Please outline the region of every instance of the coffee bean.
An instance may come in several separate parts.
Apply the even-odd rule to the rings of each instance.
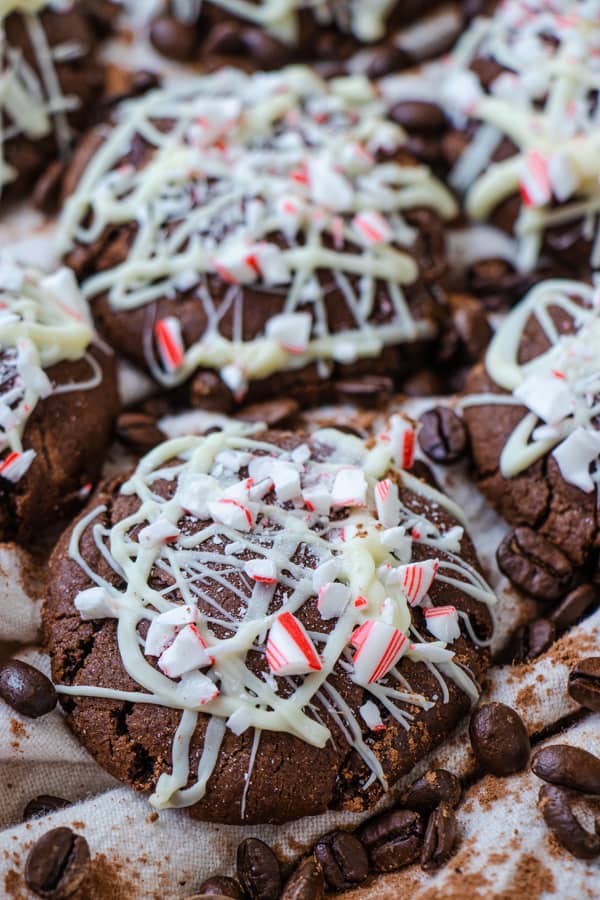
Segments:
[[[462,791],[460,782],[455,775],[445,769],[433,769],[415,782],[404,797],[402,803],[406,808],[423,813],[427,813],[435,809],[440,803],[444,802],[455,808],[459,803]]]
[[[194,407],[209,411],[228,413],[233,407],[233,397],[231,392],[217,374],[209,369],[197,373],[192,380],[189,387],[189,394],[190,404]]]
[[[540,778],[550,783],[589,794],[600,795],[600,758],[585,750],[574,746],[559,744],[554,744],[540,749],[534,754],[531,764],[532,771]]]
[[[270,69],[283,67],[289,60],[289,48],[271,36],[262,28],[247,27],[242,30],[241,39],[244,47],[253,61],[258,63],[262,67]]]
[[[39,795],[28,802],[23,811],[23,821],[47,815],[56,811],[71,806],[70,802],[61,798],[48,795]]]
[[[536,276],[526,273],[517,272],[512,264],[507,260],[500,258],[487,258],[473,262],[466,272],[466,286],[470,293],[479,298],[487,309],[493,311],[502,310],[510,308],[522,298],[532,285]]]
[[[499,662],[504,663],[522,663],[538,657],[550,647],[556,638],[556,630],[554,625],[550,620],[542,618],[520,626],[513,634],[505,650],[499,656]]]
[[[596,591],[593,585],[589,584],[582,584],[570,591],[550,614],[549,619],[555,626],[557,633],[560,634],[579,621],[596,600]]]
[[[248,405],[240,409],[237,413],[237,417],[247,422],[256,423],[261,422],[265,423],[268,427],[275,427],[283,424],[297,413],[299,409],[299,403],[291,398],[283,398],[279,399]]]
[[[576,664],[570,672],[568,682],[568,692],[572,699],[582,706],[593,711],[600,712],[600,657],[589,657]]]
[[[116,424],[116,433],[121,442],[136,453],[145,454],[167,438],[160,429],[155,418],[145,413],[125,412],[118,416]]]
[[[428,135],[441,133],[446,126],[446,118],[442,109],[437,105],[429,102],[405,100],[394,105],[390,111],[390,117],[409,132],[414,132]]]
[[[443,801],[431,814],[427,826],[421,857],[421,868],[425,871],[432,871],[440,867],[450,858],[456,842],[457,832],[456,818],[453,808]]]
[[[153,21],[150,31],[150,39],[155,48],[161,53],[171,59],[182,61],[190,59],[194,52],[199,34],[194,24],[182,22],[171,16],[165,15],[157,18]]]
[[[439,406],[425,412],[419,420],[418,442],[425,455],[433,461],[442,465],[448,465],[456,462],[466,455],[468,442],[466,429],[462,421],[455,412],[447,407]]]
[[[411,57],[406,52],[396,45],[392,45],[383,46],[374,51],[368,64],[366,71],[367,77],[371,79],[378,79],[398,70],[405,68],[412,63]]]
[[[281,900],[322,900],[325,888],[323,872],[319,864],[312,857],[303,861],[289,879],[284,889]]]
[[[221,22],[212,27],[203,45],[203,54],[207,56],[214,55],[235,55],[239,54],[243,51],[242,30],[240,23],[232,22]]]
[[[482,302],[464,294],[451,294],[449,298],[452,320],[452,324],[457,340],[456,353],[457,361],[471,363],[478,361],[483,355],[492,337],[492,330]]]
[[[528,763],[530,752],[530,741],[525,725],[517,713],[511,708],[501,703],[491,702],[476,709],[470,719],[469,734],[474,754],[485,770],[499,776],[507,775],[523,769]]]
[[[85,839],[68,828],[60,827],[47,832],[33,845],[27,857],[25,865],[25,880],[29,888],[39,896],[59,900],[70,896],[82,885],[89,871],[90,857],[89,847]]]
[[[476,74],[484,88],[488,88],[495,79],[505,71],[505,68],[494,59],[490,57],[477,57],[470,63],[470,70]]]
[[[563,847],[578,859],[592,859],[600,855],[600,836],[589,832],[581,826],[571,809],[572,795],[566,789],[545,783],[540,790],[538,801],[545,821]]]
[[[207,895],[217,895],[229,898],[233,900],[244,900],[244,894],[239,884],[235,879],[224,876],[213,876],[202,883],[198,889],[197,896],[204,897]]]
[[[497,550],[497,560],[500,569],[514,585],[533,597],[543,601],[554,601],[560,599],[567,591],[572,574],[572,566],[565,554],[557,547],[531,528],[521,526],[508,533],[502,541]]]
[[[395,871],[413,862],[419,857],[423,839],[423,822],[419,814],[411,810],[398,809],[383,814],[370,821],[360,829],[359,834],[368,852],[373,869],[379,873]]]
[[[392,379],[384,376],[374,376],[366,376],[359,380],[341,380],[335,383],[334,387],[336,400],[343,403],[347,402],[370,408],[385,405],[390,399],[394,390],[394,384]]]
[[[323,836],[316,844],[314,850],[315,859],[321,867],[328,888],[337,891],[347,890],[352,886],[365,880],[368,874],[368,857],[363,845],[357,836],[349,832],[341,831],[333,831]]]
[[[279,863],[274,853],[267,844],[256,838],[248,838],[239,845],[237,853],[237,871],[238,879],[244,891],[253,900],[278,900],[281,892],[282,883]]]
[[[53,684],[42,672],[26,663],[18,660],[11,660],[0,667],[0,697],[18,713],[33,718],[37,718],[50,712],[55,708],[57,701],[57,695]]]

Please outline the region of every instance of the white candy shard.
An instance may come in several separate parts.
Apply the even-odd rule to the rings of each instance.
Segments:
[[[366,504],[367,484],[363,470],[357,467],[343,467],[338,470],[334,482],[331,493],[333,507],[340,507],[355,506],[364,507]]]
[[[347,585],[336,582],[330,582],[325,584],[319,589],[317,606],[322,619],[327,620],[341,616],[349,603],[351,594],[350,589]]]
[[[210,476],[202,474],[191,474],[180,480],[177,493],[177,498],[183,510],[201,519],[208,518],[210,514],[209,507],[209,502],[216,497],[219,490],[217,482]]]
[[[339,573],[340,569],[340,563],[334,556],[321,564],[313,571],[312,580],[314,590],[318,592],[323,586],[329,582],[334,581]]]
[[[352,220],[353,229],[358,235],[363,243],[367,246],[382,243],[386,243],[390,241],[392,237],[392,231],[388,221],[378,212],[373,210],[359,213]]]
[[[397,485],[389,479],[385,479],[378,482],[375,486],[374,493],[378,518],[382,525],[386,527],[396,526],[400,518],[400,505]]]
[[[231,731],[238,736],[246,731],[251,726],[252,722],[251,713],[247,706],[241,705],[228,717],[226,724]]]
[[[118,615],[118,599],[111,594],[105,587],[97,586],[80,591],[76,596],[73,603],[84,621],[107,618],[116,618]]]
[[[181,326],[179,319],[173,316],[169,316],[157,321],[154,328],[156,341],[161,361],[166,371],[173,374],[183,363],[185,354]]]
[[[273,584],[277,582],[277,570],[275,564],[272,560],[259,558],[247,561],[244,565],[244,570],[249,577],[258,582],[269,584]]]
[[[406,595],[411,606],[418,606],[426,595],[435,579],[439,566],[439,560],[427,560],[426,561],[402,565],[392,570],[388,578],[388,583],[400,583]]]
[[[140,545],[146,549],[152,549],[174,540],[180,533],[179,528],[167,519],[161,517],[148,525],[141,530],[138,537]]]
[[[546,423],[556,423],[573,411],[573,396],[567,383],[561,378],[553,376],[536,375],[534,374],[525,379],[514,391],[514,396]]]
[[[176,636],[172,643],[163,651],[158,660],[158,665],[162,672],[170,678],[175,678],[195,669],[212,665],[213,660],[206,649],[208,645],[194,624],[185,626]]]
[[[179,629],[189,624],[194,624],[198,623],[199,613],[197,607],[192,605],[181,605],[172,610],[160,614],[152,619],[146,635],[144,651],[146,655],[159,657],[173,641]]]
[[[314,671],[321,671],[322,665],[316,650],[302,623],[290,613],[286,612],[278,616],[270,629],[266,650],[267,661],[272,672],[277,675],[307,675]]]
[[[410,558],[412,550],[412,537],[406,534],[404,527],[400,526],[387,529],[381,533],[380,538],[383,545],[394,552],[397,557],[403,562],[407,562]]]
[[[265,329],[266,335],[279,343],[284,349],[293,354],[301,354],[305,352],[308,346],[312,327],[312,318],[309,313],[289,313],[275,316],[268,321]]]
[[[350,642],[357,650],[353,657],[354,675],[356,681],[361,684],[370,684],[383,678],[396,664],[401,657],[408,649],[408,639],[401,631],[389,624],[382,621],[372,620],[367,620],[352,634]]]
[[[304,488],[302,492],[302,497],[306,508],[321,515],[328,516],[331,508],[332,498],[325,485],[315,485],[308,488]]]
[[[520,186],[522,199],[525,205],[531,207],[539,207],[549,203],[552,197],[552,186],[550,180],[547,161],[538,150],[531,150],[524,157]]]
[[[213,681],[201,672],[194,671],[185,673],[182,677],[175,690],[176,701],[182,706],[188,708],[192,708],[204,705],[215,699],[219,694],[219,690]]]
[[[283,502],[290,501],[300,496],[301,491],[300,478],[300,474],[297,468],[293,463],[280,460],[276,460],[271,463],[270,476],[273,480],[278,501]]]
[[[548,164],[548,172],[553,194],[559,202],[563,202],[569,199],[577,190],[580,180],[578,170],[572,157],[564,152],[558,152],[551,157]]]
[[[595,483],[590,474],[591,463],[597,463],[600,452],[600,433],[583,427],[579,425],[552,453],[557,463],[565,481],[587,493],[594,489]]]
[[[448,650],[443,644],[443,642],[433,642],[410,644],[410,656],[416,659],[434,663],[440,663],[451,662],[455,655],[454,651]]]
[[[458,621],[458,614],[456,608],[452,606],[446,606],[442,607],[435,607],[423,610],[427,627],[430,633],[439,640],[447,643],[451,643],[460,636],[460,629]]]
[[[41,294],[49,294],[55,302],[59,303],[62,310],[66,312],[76,320],[92,327],[92,318],[89,306],[79,287],[73,271],[69,267],[63,266],[52,273],[43,277],[39,282],[39,286]]]
[[[36,455],[34,450],[30,449],[23,452],[12,451],[0,464],[0,476],[14,483],[20,480],[26,473],[33,461]]]
[[[414,461],[414,457],[416,433],[413,425],[411,422],[399,415],[393,415],[390,420],[389,431],[386,435],[389,441],[390,450],[393,458],[397,465],[404,469],[409,469],[412,465]]]
[[[257,504],[249,500],[249,491],[252,486],[252,479],[248,479],[226,489],[223,496],[216,500],[209,502],[208,507],[210,514],[214,520],[239,531],[249,532],[254,525],[258,509]]]
[[[381,715],[377,706],[373,701],[369,700],[364,703],[359,709],[359,712],[363,720],[369,729],[373,731],[378,731],[385,730],[385,726],[381,717]]]

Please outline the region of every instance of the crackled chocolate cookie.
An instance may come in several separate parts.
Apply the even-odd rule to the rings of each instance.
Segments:
[[[0,33],[2,45],[2,93],[0,102],[3,120],[0,148],[0,186],[4,201],[21,197],[44,168],[57,158],[66,159],[72,147],[76,133],[89,122],[103,85],[102,70],[97,59],[98,46],[118,8],[109,0],[90,0],[67,4],[42,0],[8,0],[0,7]]]
[[[57,515],[81,505],[89,495],[92,482],[98,477],[118,406],[115,362],[111,351],[96,341],[87,306],[70,271],[62,268],[50,275],[22,267],[2,256],[0,260],[0,539],[29,540],[56,521]]]
[[[569,564],[581,566],[595,562],[599,538],[597,492],[600,433],[598,429],[598,398],[600,391],[600,319],[597,289],[583,283],[566,280],[552,280],[539,283],[507,317],[489,347],[484,364],[476,367],[467,381],[467,395],[463,401],[464,417],[469,431],[479,486],[494,506],[514,525],[531,527],[562,551],[556,570],[557,579],[562,574],[562,593],[568,588]]]
[[[424,168],[402,153],[403,131],[386,119],[375,88],[362,76],[324,82],[306,67],[250,76],[231,69],[164,88],[122,106],[113,125],[92,134],[75,160],[59,234],[66,261],[78,275],[101,334],[121,353],[145,369],[164,387],[189,386],[192,404],[228,410],[232,404],[288,395],[311,403],[330,390],[331,379],[367,374],[403,375],[431,353],[447,306],[439,281],[445,270],[444,218],[452,217],[456,207],[447,190]]]
[[[96,759],[118,778],[148,793],[155,808],[187,807],[195,817],[231,823],[279,822],[339,807],[357,810],[367,807],[431,748],[442,741],[477,698],[488,658],[493,595],[482,576],[458,509],[450,500],[397,465],[410,463],[415,434],[407,420],[394,416],[377,441],[367,442],[331,428],[307,434],[233,428],[201,437],[181,437],[157,446],[128,477],[105,484],[58,545],[51,562],[49,592],[44,614],[46,640],[52,657],[53,676],[71,727]]]
[[[465,196],[465,210],[474,220],[490,222],[516,236],[520,269],[535,269],[542,254],[547,252],[578,278],[600,263],[600,234],[597,215],[600,203],[600,137],[598,100],[600,85],[600,3],[583,0],[560,0],[556,2],[506,0],[491,17],[475,19],[448,59],[430,69],[423,79],[413,79],[401,86],[390,84],[390,97],[398,101],[393,113],[419,140],[410,143],[428,161],[449,166],[449,183]]]

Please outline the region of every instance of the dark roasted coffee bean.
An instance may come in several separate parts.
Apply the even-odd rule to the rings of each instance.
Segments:
[[[380,873],[395,871],[415,861],[420,855],[423,838],[423,823],[421,817],[416,811],[399,809],[383,814],[365,824],[360,830],[360,837],[367,849],[373,870]]]
[[[596,591],[593,585],[589,584],[582,584],[570,591],[550,614],[548,618],[555,626],[557,633],[560,634],[576,623],[594,603],[596,599]]]
[[[585,750],[574,746],[559,744],[554,744],[542,748],[534,754],[531,764],[532,771],[540,778],[550,783],[589,794],[600,795],[600,758]]]
[[[536,658],[546,651],[552,644],[556,637],[556,630],[554,624],[549,619],[539,619],[521,626],[512,635],[506,648],[499,656],[499,663],[522,663]]]
[[[27,857],[25,865],[25,880],[29,888],[39,896],[56,900],[69,897],[81,887],[89,871],[90,855],[87,840],[64,826],[47,832],[33,845]]]
[[[363,845],[357,836],[349,832],[341,831],[333,831],[323,836],[316,844],[314,850],[315,859],[321,867],[328,888],[337,891],[345,890],[358,883],[362,882],[368,875],[368,857]]]
[[[189,392],[190,403],[194,407],[209,411],[228,413],[233,407],[233,397],[231,392],[215,372],[208,370],[197,372],[190,383]]]
[[[530,741],[525,725],[517,713],[511,708],[501,703],[491,702],[476,709],[470,719],[469,732],[472,748],[476,757],[485,770],[499,776],[507,775],[519,771],[527,765],[530,754]]]
[[[468,443],[466,428],[458,415],[447,407],[439,406],[425,412],[419,420],[418,442],[425,455],[433,461],[442,465],[447,465],[458,462],[466,454]]]
[[[233,900],[244,900],[244,894],[239,884],[235,879],[224,876],[213,876],[202,883],[198,889],[197,896],[213,895],[217,895],[229,898]]]
[[[324,894],[325,886],[323,873],[319,864],[312,857],[303,861],[287,882],[280,900],[322,900]]]
[[[69,801],[49,795],[39,795],[28,802],[23,811],[23,821],[47,815],[71,805]]]
[[[568,558],[560,549],[529,527],[521,526],[508,533],[499,546],[497,552],[497,560],[500,569],[514,585],[536,599],[544,601],[557,601],[567,592],[572,575],[572,566]]]
[[[427,813],[435,809],[440,803],[444,802],[455,808],[460,800],[462,790],[460,782],[455,775],[445,769],[433,769],[416,781],[411,787],[403,799],[403,807],[423,813]]]
[[[545,821],[563,847],[578,859],[592,859],[600,855],[600,837],[596,834],[592,834],[582,827],[572,811],[571,806],[572,796],[568,790],[554,785],[546,784],[539,790],[539,804]]]
[[[426,831],[421,857],[421,868],[425,871],[432,871],[443,865],[450,857],[455,846],[457,833],[456,817],[452,806],[443,802],[430,815]]]
[[[231,22],[221,22],[212,27],[208,36],[203,45],[203,54],[207,56],[214,55],[236,55],[242,52],[244,47],[242,39],[242,28],[241,23]]]
[[[373,53],[366,69],[366,75],[371,79],[377,79],[396,71],[401,70],[411,64],[411,57],[403,50],[394,44],[390,44],[379,48]]]
[[[574,666],[569,675],[568,686],[568,692],[572,699],[582,706],[593,711],[600,712],[600,657],[590,657],[581,661]]]
[[[497,77],[505,71],[504,67],[498,63],[494,58],[487,57],[478,57],[473,60],[470,65],[470,69],[476,74],[484,88],[488,88]]]
[[[57,701],[57,695],[53,684],[42,672],[26,663],[18,660],[11,660],[0,666],[0,697],[17,712],[25,716],[35,718],[45,715],[55,708]]]
[[[444,163],[444,156],[442,144],[437,137],[426,137],[422,135],[414,134],[410,134],[407,138],[403,145],[404,150],[416,158],[432,166]]]
[[[438,134],[443,131],[446,125],[446,118],[444,113],[438,105],[429,102],[405,100],[396,104],[390,111],[390,117],[409,132],[415,132],[421,134]]]
[[[372,375],[355,380],[339,380],[334,386],[336,397],[339,402],[348,402],[371,408],[386,404],[393,394],[394,384],[392,379],[384,376],[376,376]]]
[[[245,893],[253,900],[278,900],[281,892],[282,882],[279,863],[274,853],[267,844],[255,838],[248,838],[239,845],[237,853],[237,871],[238,879]]]
[[[152,43],[159,52],[171,59],[182,61],[190,59],[194,52],[198,38],[198,33],[194,24],[181,22],[172,16],[165,15],[159,17],[153,21],[150,31],[150,38]]]
[[[291,398],[283,398],[249,405],[244,407],[237,411],[237,417],[247,422],[255,423],[263,422],[269,427],[275,427],[283,424],[297,413],[299,409],[299,403]]]
[[[118,416],[116,424],[116,433],[121,442],[136,453],[144,454],[165,440],[165,436],[158,426],[156,419],[152,416],[144,413],[126,412]]]
[[[241,37],[244,47],[254,61],[266,68],[279,68],[289,61],[289,48],[269,35],[264,29],[249,27],[243,29]]]

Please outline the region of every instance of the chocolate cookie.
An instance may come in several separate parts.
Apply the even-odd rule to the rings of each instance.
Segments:
[[[71,727],[96,759],[118,778],[148,793],[155,808],[187,807],[195,817],[230,823],[280,822],[337,807],[359,810],[368,806],[450,732],[477,697],[488,660],[493,595],[481,575],[458,508],[440,493],[396,465],[410,463],[415,436],[410,423],[397,415],[377,441],[366,442],[330,428],[312,434],[252,431],[243,425],[202,437],[182,437],[158,446],[128,476],[106,484],[59,543],[52,558],[44,628],[58,690]]]
[[[599,377],[600,322],[597,291],[589,285],[564,279],[538,283],[506,318],[488,349],[485,363],[475,368],[467,381],[467,395],[464,401],[464,419],[468,427],[479,486],[490,501],[511,524],[531,527],[562,551],[575,566],[591,563],[598,544],[597,484],[600,447],[597,404]]]
[[[427,78],[405,88],[395,113],[420,141],[423,158],[432,141],[421,116],[406,117],[407,100],[422,100],[421,106],[441,104],[450,128],[438,127],[432,152],[441,146],[444,152],[436,156],[436,163],[448,165],[450,184],[465,195],[465,210],[474,220],[491,222],[517,237],[519,269],[534,270],[545,251],[578,278],[600,262],[596,214],[599,192],[600,163],[598,118],[600,21],[597,5],[577,2],[555,5],[550,9],[545,1],[510,0],[499,5],[493,16],[476,19],[459,42],[450,58],[431,70]]]
[[[21,197],[44,168],[58,157],[66,161],[78,131],[91,121],[95,104],[103,87],[102,70],[97,59],[98,46],[118,7],[108,0],[91,0],[62,5],[36,0],[25,2],[9,0],[1,5],[0,24],[3,50],[2,75],[3,82],[2,101],[3,130],[1,144],[0,184],[3,201]]]
[[[402,151],[403,132],[386,118],[375,88],[362,76],[324,82],[306,67],[250,76],[231,69],[164,88],[122,106],[112,126],[92,133],[75,159],[59,239],[67,261],[79,277],[102,335],[121,353],[145,369],[164,387],[188,386],[192,404],[227,410],[233,405],[288,395],[306,404],[331,396],[332,380],[370,374],[400,377],[434,352],[434,340],[447,309],[439,281],[445,270],[444,219],[455,214],[454,200],[440,182]]]
[[[0,258],[0,539],[28,540],[55,522],[57,515],[82,505],[100,471],[118,406],[115,360],[110,350],[96,342],[87,306],[70,271],[64,268],[48,276],[17,265],[6,258]]]

